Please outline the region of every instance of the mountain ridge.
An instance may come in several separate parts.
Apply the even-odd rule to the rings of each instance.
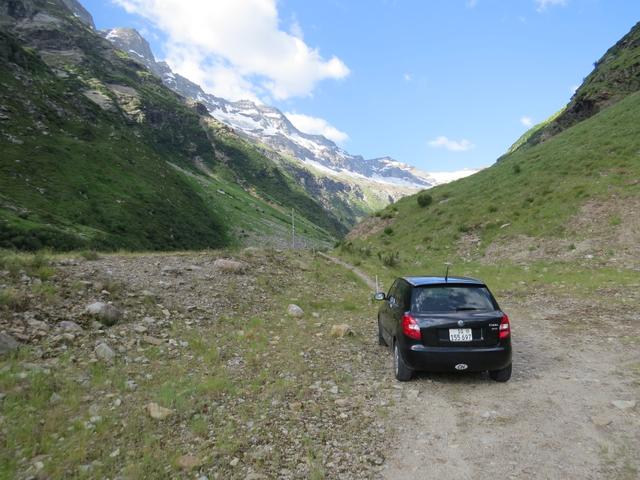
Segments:
[[[296,211],[299,244],[326,244],[346,231],[345,225],[306,192],[291,176],[250,144],[210,116],[207,110],[170,90],[144,66],[123,54],[93,29],[91,19],[82,17],[61,0],[19,0],[0,4],[0,148],[0,247],[27,249],[50,247],[58,249],[91,248],[140,250],[210,248],[241,243],[280,244],[288,242],[292,208]]]
[[[413,190],[432,187],[436,182],[426,173],[389,157],[381,157],[368,160],[359,155],[351,155],[322,135],[307,134],[297,129],[289,119],[276,107],[260,104],[250,100],[230,101],[206,92],[200,86],[173,72],[166,62],[157,62],[146,39],[134,28],[118,27],[101,32],[103,36],[146,66],[160,77],[166,85],[183,95],[203,103],[214,117],[235,128],[240,132],[265,144],[284,154],[291,155],[312,166],[320,165],[333,171],[337,174],[348,172],[362,175],[377,183],[396,185],[401,182]]]

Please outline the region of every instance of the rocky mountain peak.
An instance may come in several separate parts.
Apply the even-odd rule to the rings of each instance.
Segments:
[[[146,39],[136,30],[132,28],[126,28],[119,27],[101,32],[107,40],[111,41],[117,48],[126,52],[133,58],[140,61],[148,67],[155,66],[156,62],[150,46]]]
[[[76,0],[62,0],[62,3],[80,20],[85,24],[95,30],[95,24],[92,15]]]

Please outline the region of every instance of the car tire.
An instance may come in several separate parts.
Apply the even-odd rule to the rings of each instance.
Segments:
[[[392,352],[393,358],[393,363],[395,378],[399,381],[403,382],[411,380],[413,375],[413,371],[405,362],[399,350],[398,343],[394,341]]]
[[[512,364],[510,364],[504,368],[499,370],[489,371],[490,378],[495,381],[500,382],[506,382],[510,379],[512,371]]]
[[[382,333],[382,329],[381,327],[380,320],[379,317],[377,322],[378,324],[378,345],[383,346],[387,346],[387,344]]]

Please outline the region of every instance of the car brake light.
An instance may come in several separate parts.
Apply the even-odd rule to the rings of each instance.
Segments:
[[[508,317],[505,313],[501,320],[499,328],[499,339],[501,340],[510,337],[510,322]]]
[[[421,340],[421,335],[420,328],[416,320],[408,312],[404,314],[402,320],[402,331],[406,336],[415,340]]]

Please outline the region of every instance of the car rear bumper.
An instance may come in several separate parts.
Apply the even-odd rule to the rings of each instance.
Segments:
[[[510,344],[491,347],[463,348],[459,347],[429,347],[419,344],[408,345],[403,350],[405,362],[414,370],[441,372],[461,370],[473,372],[489,370],[498,370],[506,367],[512,362],[512,352]],[[466,365],[466,368],[456,368],[457,365]]]

